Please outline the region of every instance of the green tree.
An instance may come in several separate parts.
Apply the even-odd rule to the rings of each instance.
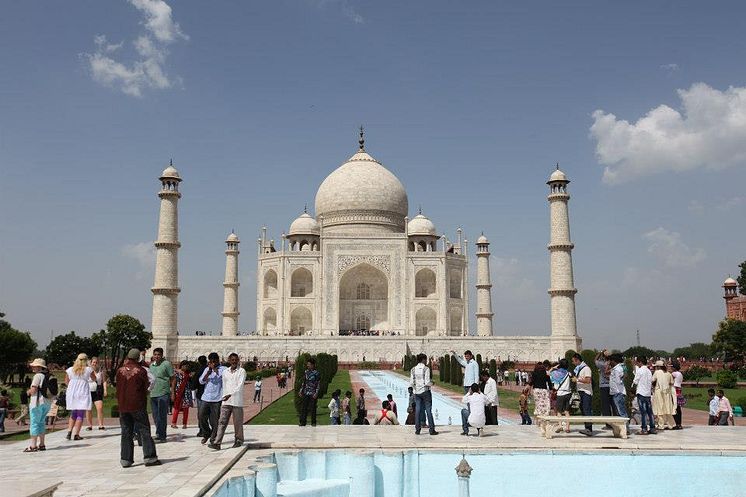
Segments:
[[[3,383],[7,381],[8,377],[21,370],[25,371],[27,363],[36,349],[37,343],[33,340],[28,332],[22,332],[13,328],[10,323],[1,318],[6,315],[0,311],[0,378]]]
[[[480,375],[483,368],[483,362],[481,354],[478,353],[476,356],[476,360],[478,364],[478,368],[480,372]]]
[[[593,390],[592,401],[592,411],[594,415],[601,415],[601,403],[600,390],[599,371],[595,363],[595,357],[597,354],[596,350],[587,349],[580,352],[584,362],[590,367],[592,376],[592,386]]]
[[[445,355],[444,358],[443,375],[443,379],[442,381],[446,382],[450,382],[451,366],[451,360],[449,355]]]
[[[490,375],[493,379],[496,378],[497,372],[497,363],[495,359],[490,359],[489,364],[489,369]]]
[[[738,374],[734,371],[726,369],[723,369],[716,374],[717,382],[719,388],[729,389],[736,388],[738,379]]]
[[[745,261],[740,264],[739,263],[740,273],[736,279],[738,283],[739,289],[739,293],[746,296],[746,261]]]
[[[718,331],[713,336],[712,349],[719,355],[723,355],[726,361],[736,361],[743,362],[746,357],[746,321],[742,321],[733,319],[727,319],[720,322]]]
[[[622,352],[622,354],[625,358],[629,358],[633,359],[636,357],[645,357],[649,359],[655,357],[659,357],[658,351],[642,346],[633,346]]]
[[[672,357],[683,357],[687,359],[698,359],[701,357],[709,357],[711,354],[711,350],[710,345],[700,342],[696,342],[684,347],[677,348],[673,350]]]
[[[700,380],[710,375],[710,371],[704,367],[696,365],[689,368],[683,372],[684,379],[687,381],[695,381],[695,384],[698,386]]]
[[[110,367],[109,378],[116,378],[116,371],[123,363],[127,353],[131,348],[146,349],[151,347],[152,334],[146,330],[143,324],[137,318],[123,314],[119,314],[112,317],[108,322],[105,330],[101,330],[91,337],[95,345],[99,347],[106,363]]]
[[[80,353],[84,353],[91,357],[95,356],[100,354],[101,350],[99,346],[92,338],[80,336],[74,331],[70,331],[69,333],[55,336],[45,350],[45,358],[48,363],[66,367],[71,366]]]

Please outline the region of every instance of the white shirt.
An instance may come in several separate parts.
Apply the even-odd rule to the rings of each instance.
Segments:
[[[29,409],[34,408],[44,403],[49,401],[49,399],[41,394],[38,390],[36,394],[29,396]],[[39,389],[43,383],[45,377],[44,373],[36,373],[33,377],[32,381],[31,386]]]
[[[674,379],[674,387],[680,389],[682,388],[683,379],[683,374],[679,371],[674,371],[671,373]]]
[[[624,385],[624,371],[623,366],[620,362],[611,370],[609,380],[609,386],[611,395],[619,394],[626,395],[626,389]]]
[[[480,428],[484,427],[486,423],[485,410],[484,409],[488,402],[487,397],[478,391],[477,393],[472,393],[466,394],[463,398],[464,403],[468,404],[470,412],[468,418],[468,422],[471,427]]]
[[[410,386],[412,386],[415,394],[424,394],[432,385],[430,370],[424,363],[419,363],[410,370]]]
[[[633,385],[636,385],[636,393],[641,396],[650,397],[652,394],[652,374],[647,366],[636,367],[635,375],[633,381]]]
[[[222,392],[222,396],[231,395],[230,398],[223,402],[223,405],[227,405],[237,407],[244,407],[243,394],[246,371],[242,367],[238,367],[234,370],[227,368],[223,371],[222,378],[223,385]]]
[[[709,402],[708,407],[709,405],[709,415],[714,416],[718,416],[719,414],[719,406],[720,400],[717,396],[713,396],[713,397]]]
[[[487,405],[494,406],[498,406],[499,404],[497,386],[496,381],[490,377],[485,384],[484,391],[484,395],[487,399]]]
[[[468,362],[462,357],[455,355],[457,361],[461,366],[465,368],[464,375],[463,386],[470,386],[475,383],[479,383],[479,367],[477,361],[473,358]]]
[[[261,390],[262,385],[262,381],[260,380],[256,380],[255,383],[255,390],[257,391]]]

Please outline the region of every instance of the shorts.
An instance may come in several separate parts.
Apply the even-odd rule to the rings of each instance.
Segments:
[[[566,395],[558,395],[556,399],[556,409],[558,413],[563,413],[561,412],[569,411],[571,398],[571,393]]]
[[[31,436],[36,436],[44,434],[46,430],[46,416],[50,409],[50,404],[46,402],[43,402],[38,405],[30,409],[30,419],[29,432]]]
[[[103,401],[103,386],[98,386],[96,390],[97,391],[91,392],[91,396],[92,402]]]
[[[78,409],[71,411],[71,419],[74,420],[81,420],[81,421],[85,419],[86,410]]]

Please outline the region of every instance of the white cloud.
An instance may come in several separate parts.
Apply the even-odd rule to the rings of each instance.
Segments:
[[[670,63],[668,64],[663,64],[659,66],[660,69],[669,73],[677,72],[680,69],[678,64],[674,63]]]
[[[699,248],[691,248],[681,240],[681,235],[677,232],[673,232],[661,227],[658,228],[643,235],[643,239],[649,242],[648,252],[661,261],[665,266],[673,268],[678,267],[692,267],[705,259],[706,255],[703,249]]]
[[[666,105],[660,105],[633,123],[618,118],[613,114],[598,110],[593,113],[594,122],[590,128],[590,137],[596,141],[596,153],[599,163],[605,166],[603,181],[609,184],[618,184],[649,175],[666,172],[679,172],[701,169],[717,170],[746,164],[746,87],[730,87],[722,92],[703,83],[696,83],[687,90],[678,90],[682,108],[681,112]]]
[[[152,242],[140,242],[138,243],[125,245],[121,250],[122,255],[137,262],[139,269],[135,274],[137,279],[142,279],[146,276],[151,273],[156,261],[156,253],[155,248]]]
[[[96,49],[93,54],[83,54],[93,78],[98,83],[117,89],[130,96],[140,97],[146,89],[168,89],[179,83],[181,78],[168,76],[164,68],[168,52],[165,46],[181,39],[185,40],[189,38],[182,32],[179,25],[173,21],[171,7],[162,0],[129,0],[131,4],[143,13],[144,17],[142,23],[150,34],[141,34],[132,43],[135,54],[134,60],[128,63],[117,61],[114,54],[122,48],[124,42],[109,44],[105,35],[97,35],[94,39]]]

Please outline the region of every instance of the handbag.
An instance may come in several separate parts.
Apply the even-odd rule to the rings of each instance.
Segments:
[[[686,405],[687,401],[686,397],[682,396],[684,395],[679,394],[678,396],[677,394],[677,406],[681,407]]]
[[[581,404],[581,400],[579,392],[575,391],[571,394],[570,404],[570,408],[574,410],[576,410],[580,408]]]

